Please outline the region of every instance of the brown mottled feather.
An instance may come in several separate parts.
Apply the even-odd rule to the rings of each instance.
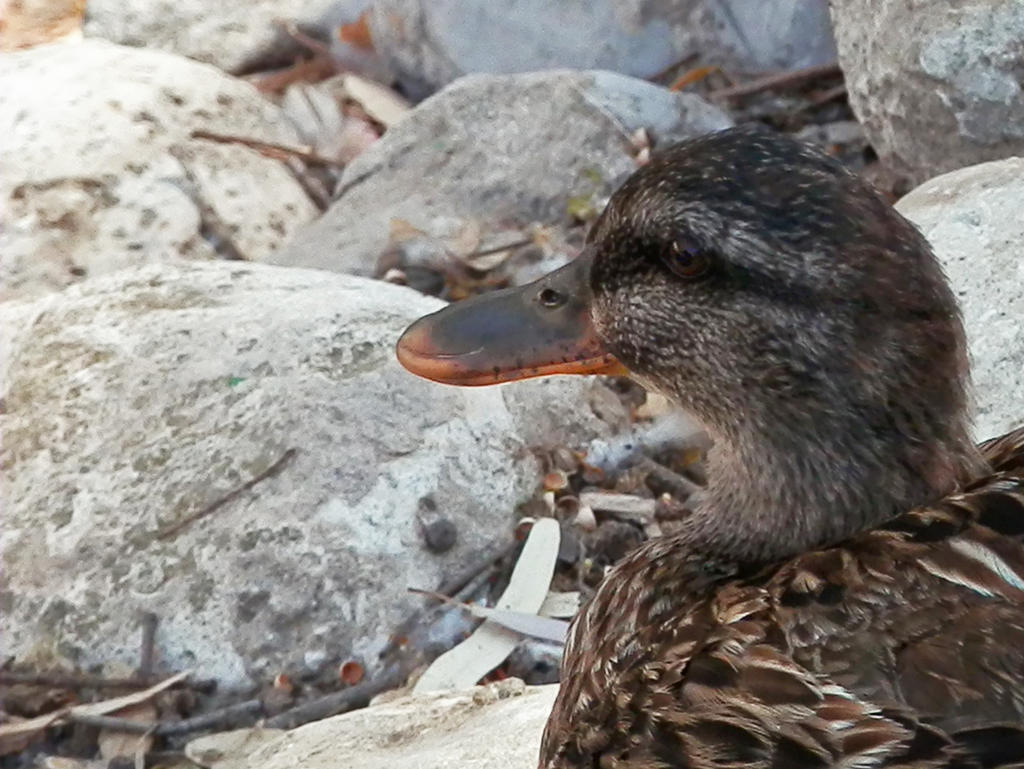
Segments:
[[[1024,760],[1024,614],[1024,429],[981,445],[993,472],[962,491],[833,547],[808,553],[751,576],[709,569],[703,584],[695,584],[692,569],[673,567],[693,559],[671,538],[651,541],[630,555],[610,574],[574,625],[566,651],[562,687],[544,738],[541,766],[622,768],[829,767],[1002,767]]]

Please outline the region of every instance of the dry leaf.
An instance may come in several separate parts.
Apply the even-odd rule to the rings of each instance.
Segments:
[[[170,677],[147,689],[107,700],[65,708],[34,718],[0,725],[0,755],[22,749],[10,747],[24,740],[31,740],[34,736],[48,727],[60,721],[69,713],[84,715],[106,715],[144,702],[190,675],[189,670]]]
[[[417,693],[442,689],[460,689],[474,685],[485,675],[503,662],[520,640],[518,636],[491,619],[487,619],[462,643],[442,655],[431,664],[416,684],[413,691]],[[554,571],[560,539],[560,524],[552,518],[543,518],[534,522],[506,589],[497,602],[496,609],[534,615],[542,604],[547,593]]]
[[[340,159],[343,130],[346,122],[339,103],[324,83],[314,84],[300,82],[289,85],[284,92],[281,103],[281,107],[298,132],[301,140],[322,156]]]
[[[347,96],[359,104],[370,117],[387,128],[391,127],[405,116],[411,109],[410,103],[389,88],[375,82],[347,72],[342,78],[342,84]]]
[[[446,596],[430,591],[411,590],[417,593],[433,597],[455,606],[479,618],[491,620],[503,627],[523,635],[563,644],[569,624],[541,611],[535,614],[480,606],[452,600]],[[568,616],[572,616],[578,603],[578,593],[577,600]],[[553,593],[549,592],[545,602]]]
[[[185,671],[168,678],[144,690],[98,702],[74,706],[70,712],[79,715],[107,715],[113,712],[148,700],[154,696],[188,677],[192,671]]]
[[[25,719],[14,717],[6,723],[0,725],[0,756],[19,752],[25,749],[40,732],[54,722],[65,711],[61,710],[50,714],[30,719]]]
[[[144,756],[152,747],[153,737],[147,733],[142,735],[106,729],[102,729],[99,734],[98,741],[100,757],[108,762],[112,759],[122,757],[136,759],[139,755]],[[150,702],[144,702],[115,712],[110,715],[136,722],[155,724],[158,718],[157,708]]]
[[[512,253],[511,249],[507,249],[478,255],[472,255],[464,260],[466,264],[479,272],[488,272],[495,269],[505,262],[510,257]]]
[[[39,734],[48,727],[56,722],[68,712],[69,708],[62,708],[53,712],[29,719],[19,719],[13,718],[8,723],[0,724],[0,756],[21,751]]]
[[[478,221],[469,218],[445,241],[447,250],[455,256],[464,261],[479,249],[482,229]]]
[[[659,393],[648,391],[645,402],[634,409],[633,414],[635,418],[642,419],[651,419],[668,413],[672,411],[677,410],[667,398]]]
[[[535,614],[482,607],[476,607],[465,605],[467,609],[477,616],[494,622],[519,634],[557,643],[564,643],[569,623],[562,620]]]

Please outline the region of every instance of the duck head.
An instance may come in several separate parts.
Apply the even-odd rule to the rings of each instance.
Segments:
[[[968,433],[965,337],[955,299],[926,240],[870,187],[829,156],[794,140],[756,128],[739,128],[701,137],[660,151],[621,186],[590,231],[584,251],[576,261],[535,283],[458,303],[414,323],[398,342],[398,359],[412,372],[448,384],[476,385],[558,373],[628,373],[649,388],[659,391],[701,420],[715,440],[708,467],[709,488],[693,522],[695,538],[745,558],[775,557],[834,541],[950,491],[980,462]]]

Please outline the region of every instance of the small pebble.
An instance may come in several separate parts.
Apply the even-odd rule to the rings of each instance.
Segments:
[[[454,524],[450,519],[442,517],[422,524],[422,533],[425,544],[430,551],[436,553],[442,553],[452,549],[457,539],[457,530]]]
[[[453,547],[457,539],[457,530],[455,524],[446,516],[437,510],[437,505],[432,497],[427,496],[420,499],[417,517],[420,527],[420,531],[426,548],[433,553],[444,553]]]

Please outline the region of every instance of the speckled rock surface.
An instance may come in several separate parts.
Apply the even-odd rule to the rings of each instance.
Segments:
[[[919,183],[938,174],[983,161],[1024,154],[1024,44],[1024,4],[1018,0],[966,0],[954,3],[929,3],[916,0],[833,0],[831,7],[840,60],[845,76],[850,103],[883,161],[912,182]]]
[[[517,75],[476,75],[461,79],[417,107],[346,168],[336,200],[323,217],[298,231],[292,241],[271,259],[276,263],[372,275],[379,256],[387,247],[393,220],[401,220],[438,237],[446,237],[470,219],[527,225],[534,221],[546,224],[565,221],[569,199],[575,196],[603,199],[637,166],[630,152],[629,133],[644,126],[660,141],[666,142],[727,127],[731,120],[721,111],[693,95],[677,94],[645,82],[608,72],[555,71]]]
[[[409,696],[378,702],[365,709],[310,724],[291,731],[256,733],[252,730],[214,735],[190,742],[187,753],[192,760],[211,769],[291,769],[299,765],[308,769],[330,769],[341,766],[351,769],[531,769],[536,766],[542,732],[557,692],[557,686],[526,687],[516,678],[465,691]]]
[[[1013,158],[969,167],[932,179],[905,196],[895,207],[916,224],[932,243],[953,284],[962,308],[969,340],[976,397],[976,435],[981,439],[1001,434],[1024,423],[1024,258],[1024,158]]]
[[[0,304],[0,434],[0,508],[0,634],[5,654],[44,667],[56,657],[77,665],[137,664],[137,614],[148,609],[161,616],[158,657],[167,669],[193,668],[228,685],[286,670],[317,670],[355,656],[371,667],[387,637],[420,601],[407,595],[407,586],[435,589],[445,575],[482,556],[513,524],[515,506],[535,491],[540,470],[528,448],[563,441],[580,447],[607,431],[586,405],[590,380],[568,377],[483,389],[447,388],[418,379],[401,369],[392,354],[396,338],[409,321],[441,304],[405,288],[347,276],[223,262],[133,268],[40,298]],[[415,518],[420,498],[431,495],[457,529],[455,546],[440,556],[426,550]],[[297,453],[280,471],[214,512],[167,535],[168,529],[272,466],[290,448]]]
[[[379,0],[372,5],[371,28],[375,45],[395,71],[407,92],[420,98],[466,74],[523,72],[565,67],[584,69],[604,69],[646,79],[691,56],[703,64],[719,64],[730,70],[757,71],[793,68],[831,61],[835,56],[826,0],[639,0],[601,0],[553,3],[546,0],[511,0],[499,4],[485,0]]]
[[[125,45],[161,49],[214,65],[227,72],[238,72],[269,62],[280,62],[298,47],[290,42],[280,22],[291,22],[328,40],[338,25],[354,21],[371,0],[229,0],[213,3],[206,0],[89,0],[86,9],[85,36],[102,38]]]
[[[297,226],[317,213],[297,182],[280,163],[248,149],[188,138],[197,129],[294,144],[297,138],[280,111],[253,88],[210,67],[161,52],[128,48],[101,41],[49,45],[0,56],[0,283],[0,299],[57,289],[84,276],[102,274],[127,266],[177,257],[208,259],[225,255],[225,234],[242,258],[260,261],[277,248]],[[205,205],[223,226],[223,233],[212,233],[200,212]]]

